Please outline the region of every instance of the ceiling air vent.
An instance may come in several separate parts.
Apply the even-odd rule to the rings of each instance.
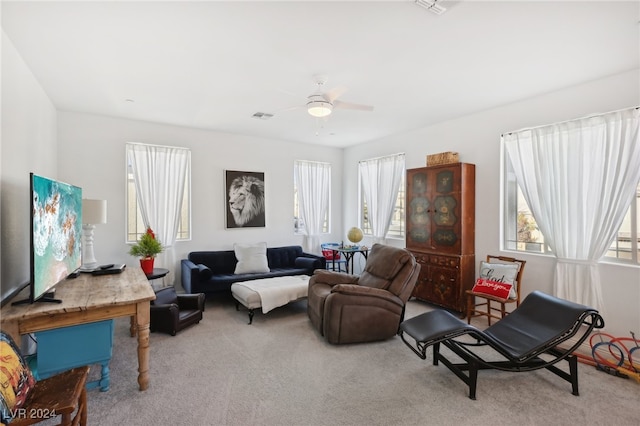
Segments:
[[[446,10],[446,8],[438,4],[437,5],[438,0],[416,0],[415,3],[437,15],[439,15],[443,14]]]
[[[252,117],[256,119],[267,120],[273,117],[273,114],[261,112],[257,112],[253,114]]]

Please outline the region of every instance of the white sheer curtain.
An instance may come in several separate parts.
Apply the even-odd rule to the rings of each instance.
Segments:
[[[528,129],[503,136],[506,149],[520,187],[536,221],[545,238],[557,258],[554,286],[556,296],[603,310],[601,283],[597,263],[604,255],[613,240],[636,191],[640,177],[640,162],[639,109],[633,108],[601,115],[533,129]]]
[[[402,177],[405,172],[405,153],[365,160],[359,162],[359,170],[365,199],[368,211],[368,219],[371,227],[374,243],[385,243],[398,195],[399,187]]]
[[[331,180],[331,165],[327,163],[304,161],[296,160],[294,166],[295,179],[298,195],[298,206],[299,214],[304,224],[304,230],[303,247],[306,253],[320,253],[320,235],[323,230],[324,221],[328,214]]]
[[[145,226],[152,228],[154,232],[165,248],[164,252],[156,258],[161,266],[173,266],[175,262],[174,245],[180,220],[185,182],[190,161],[190,150],[185,148],[137,144],[131,143],[127,145],[128,160],[133,172],[138,204]]]

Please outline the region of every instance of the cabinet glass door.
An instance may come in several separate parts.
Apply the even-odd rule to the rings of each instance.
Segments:
[[[409,171],[407,179],[407,218],[406,222],[407,230],[407,246],[427,248],[431,248],[431,215],[431,203],[427,189],[428,184],[428,180],[426,171]]]
[[[438,250],[439,252],[455,254],[460,251],[460,181],[458,169],[454,167],[429,169],[427,168],[407,170],[407,236],[406,243],[409,248],[432,250]]]

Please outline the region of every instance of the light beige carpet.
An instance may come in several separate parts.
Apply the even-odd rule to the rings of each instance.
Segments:
[[[431,424],[450,425],[575,425],[640,425],[640,385],[632,380],[613,377],[584,364],[580,365],[580,397],[572,396],[570,384],[545,370],[527,373],[509,373],[494,371],[480,371],[476,401],[469,400],[467,386],[443,366],[433,366],[430,358],[421,361],[397,336],[385,342],[337,346],[327,344],[312,328],[306,313],[306,301],[302,300],[274,310],[265,315],[257,311],[252,325],[248,325],[247,311],[235,311],[234,301],[230,297],[208,300],[203,322],[179,333],[175,337],[157,333],[151,333],[150,386],[147,391],[139,392],[137,381],[136,340],[128,335],[128,319],[116,320],[114,355],[111,364],[111,389],[107,392],[93,390],[88,393],[89,425],[418,425]],[[422,302],[409,301],[407,318],[432,308]]]

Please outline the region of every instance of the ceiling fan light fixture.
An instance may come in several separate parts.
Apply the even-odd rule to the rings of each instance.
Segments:
[[[307,103],[307,110],[310,115],[316,117],[320,118],[325,117],[331,114],[333,106],[331,103],[325,100],[312,100]]]

